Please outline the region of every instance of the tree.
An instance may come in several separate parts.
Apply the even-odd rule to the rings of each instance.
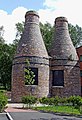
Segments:
[[[24,22],[20,23],[19,22],[15,25],[16,27],[16,31],[17,29],[15,40],[14,39],[13,43],[15,46],[14,47],[16,48],[19,41],[22,33],[23,33],[24,27]]]
[[[47,23],[44,24],[40,23],[40,28],[41,32],[45,45],[48,51],[49,49],[50,48],[53,37],[54,28],[55,27],[51,26],[51,24],[47,22]]]
[[[82,45],[82,28],[78,26],[79,25],[74,26],[71,24],[68,25],[69,29],[70,36],[72,40],[74,46],[77,47],[78,45]]]
[[[17,32],[16,35],[17,39],[19,36],[19,39],[22,33],[23,33],[24,27],[24,22],[20,23],[18,22],[16,25]]]
[[[10,50],[11,51],[9,46],[8,45],[4,43],[5,44],[0,44],[0,82],[4,87],[6,89],[10,90],[11,86],[11,77],[12,63],[12,58],[10,54]]]
[[[2,25],[0,28],[0,43],[4,43],[5,42],[3,38],[4,32],[4,27]]]
[[[4,32],[4,28],[2,25],[0,28],[0,87],[2,85],[5,89],[10,90],[11,88],[11,77],[12,65],[12,61],[15,51],[13,45],[7,45],[5,42],[4,37],[3,39]]]

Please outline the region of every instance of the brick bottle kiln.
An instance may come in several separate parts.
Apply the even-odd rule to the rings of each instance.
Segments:
[[[25,16],[25,22],[24,31],[18,44],[17,52],[15,56],[13,61],[12,72],[12,102],[19,102],[21,101],[21,97],[25,95],[29,95],[30,91],[29,90],[29,86],[26,86],[25,83],[24,75],[25,75],[24,69],[26,66],[25,62],[28,58],[30,62],[30,67],[34,72],[36,76],[34,85],[32,85],[33,90],[32,95],[39,97],[48,96],[49,92],[49,61],[47,52],[42,38],[39,26],[39,17],[37,13],[38,12],[32,11],[28,11]]]
[[[63,97],[64,96],[79,95],[81,94],[81,90],[80,75],[80,71],[78,63],[78,59],[76,51],[70,38],[68,30],[68,22],[66,18],[64,17],[58,17],[57,19],[56,17],[55,24],[55,31],[54,38],[51,49],[49,53],[50,56],[52,57],[50,61],[50,90],[51,96],[57,96],[55,95]]]

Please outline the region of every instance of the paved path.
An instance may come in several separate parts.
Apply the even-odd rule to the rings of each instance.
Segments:
[[[78,118],[72,117],[68,116],[70,117],[66,116],[61,116],[48,113],[34,112],[15,112],[17,113],[13,112],[15,113],[10,112],[10,114],[14,120],[82,120],[82,118]]]
[[[9,107],[4,111],[9,112],[37,112],[37,111],[29,109],[25,110],[26,109],[16,108]]]
[[[8,120],[6,114],[4,113],[0,113],[0,120]]]
[[[13,103],[6,105],[9,107],[4,110],[7,112],[37,112],[37,111],[29,109],[22,109],[23,105],[24,104],[19,103],[21,104],[14,103],[16,104],[11,104]]]
[[[82,120],[82,118],[78,118],[69,116],[62,116],[48,113],[44,113],[29,109],[27,110],[22,109],[23,105],[24,104],[8,104],[8,108],[4,111],[11,113],[10,114],[13,119],[14,120]]]

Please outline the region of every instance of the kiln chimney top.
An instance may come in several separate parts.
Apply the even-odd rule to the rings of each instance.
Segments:
[[[58,22],[68,22],[67,18],[65,17],[57,17],[55,20],[55,24]]]
[[[25,18],[30,15],[33,15],[38,17],[39,19],[39,16],[37,12],[33,10],[29,10],[31,11],[27,11],[25,15]]]

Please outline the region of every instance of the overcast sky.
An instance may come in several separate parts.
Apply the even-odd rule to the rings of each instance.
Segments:
[[[39,14],[41,23],[45,23],[46,21],[52,24],[53,26],[55,18],[61,16],[67,17],[69,23],[73,24],[71,25],[76,25],[76,24],[80,26],[81,28],[82,26],[82,0],[0,0],[0,26],[4,25],[5,35],[4,33],[4,38],[7,44],[8,43],[12,43],[12,42],[15,38],[16,31],[15,24],[19,22],[21,22],[25,20],[24,18],[26,11],[31,10],[36,10]]]

